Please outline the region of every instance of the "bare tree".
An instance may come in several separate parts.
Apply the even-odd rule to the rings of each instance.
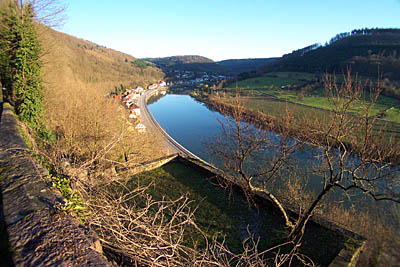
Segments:
[[[281,211],[288,227],[293,228],[294,226],[285,207],[274,193],[268,189],[267,185],[281,177],[281,171],[284,164],[296,150],[296,147],[301,144],[298,142],[289,142],[289,126],[281,124],[280,131],[281,135],[274,139],[269,132],[261,128],[256,128],[250,123],[244,122],[246,119],[246,112],[240,101],[238,94],[233,101],[233,105],[229,107],[222,104],[217,105],[217,109],[222,113],[230,115],[232,119],[224,122],[220,121],[223,133],[221,138],[217,140],[217,145],[209,146],[213,151],[223,162],[227,180],[239,185],[243,190],[249,203],[253,203],[253,195],[257,192],[261,192],[267,195]],[[271,149],[277,151],[273,155],[269,155],[269,161],[265,161],[265,157]],[[268,122],[268,128],[275,128],[275,122]],[[290,116],[286,116],[285,119],[290,119]],[[289,120],[284,123],[288,124]]]
[[[53,28],[62,26],[66,18],[65,11],[67,6],[64,0],[12,0],[9,2],[13,2],[23,11],[23,7],[27,5],[31,5],[35,14],[36,21],[42,24]]]
[[[66,19],[66,11],[67,5],[64,0],[30,0],[35,12],[37,21],[42,24],[48,26],[52,28],[56,28],[61,27],[64,23]]]
[[[122,179],[119,183],[114,182],[111,187],[108,181],[108,186],[81,187],[80,192],[87,201],[86,204],[91,213],[87,221],[89,227],[96,231],[104,247],[109,252],[119,256],[122,265],[167,266],[248,266],[252,267],[273,265],[282,266],[293,261],[300,262],[307,266],[314,266],[313,262],[308,257],[297,252],[297,246],[286,252],[280,252],[292,242],[285,242],[269,249],[262,251],[258,251],[258,240],[254,240],[251,236],[243,242],[243,252],[238,254],[231,251],[226,246],[224,239],[217,241],[218,237],[209,241],[196,222],[195,212],[197,208],[192,205],[187,195],[171,200],[166,198],[161,200],[154,200],[147,192],[147,187],[138,187],[133,189],[126,186],[127,179]],[[190,236],[197,233],[204,238],[205,246],[190,246]]]
[[[399,168],[394,165],[395,160],[399,157],[398,143],[386,135],[384,131],[376,128],[375,119],[370,116],[372,107],[376,101],[380,92],[379,88],[370,90],[371,101],[362,101],[364,87],[359,83],[353,83],[349,72],[343,83],[339,86],[334,78],[327,77],[326,88],[329,98],[335,108],[328,117],[321,119],[317,116],[305,118],[296,117],[291,113],[282,114],[282,118],[265,120],[263,127],[257,129],[244,121],[249,121],[249,117],[237,96],[232,105],[216,104],[217,108],[223,113],[228,113],[232,119],[221,123],[223,131],[223,137],[213,147],[215,155],[223,162],[227,180],[235,184],[240,185],[249,200],[256,193],[262,194],[269,198],[278,208],[281,212],[289,229],[288,239],[300,241],[307,223],[326,197],[336,188],[346,192],[358,192],[369,196],[376,201],[387,200],[400,203],[400,193]],[[288,181],[295,181],[299,179],[298,170],[301,166],[295,169],[296,153],[305,146],[311,146],[314,152],[313,166],[310,171],[302,173],[309,182],[315,174],[322,180],[321,185],[307,202],[305,206],[298,203],[290,203],[298,206],[298,216],[291,217],[284,200],[291,196],[282,196],[277,193],[276,186],[284,188]],[[349,113],[356,104],[362,106],[361,115],[350,115]],[[274,130],[277,134],[273,134],[267,130]],[[250,115],[250,122],[255,117]],[[263,121],[258,117],[257,122]]]

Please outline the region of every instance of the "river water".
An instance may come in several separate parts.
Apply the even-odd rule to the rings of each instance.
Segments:
[[[168,94],[161,98],[154,103],[148,105],[149,110],[160,125],[169,135],[191,152],[203,159],[210,162],[214,162],[216,160],[208,153],[207,144],[216,136],[221,135],[220,124],[218,120],[224,121],[226,118],[218,112],[212,111],[205,106],[204,104],[197,101],[188,95],[182,95]]]
[[[205,104],[197,101],[188,95],[167,94],[154,102],[150,101],[148,107],[150,111],[161,127],[165,129],[168,134],[186,148],[201,158],[216,165],[217,167],[221,167],[215,156],[211,154],[208,146],[212,143],[214,139],[219,137],[222,133],[220,121],[224,122],[228,119],[218,112],[210,110]],[[348,201],[339,190],[330,195],[330,201],[341,202],[348,207],[352,205],[355,201],[359,202],[355,205],[364,209],[375,210],[390,207],[391,211],[393,207],[392,203],[377,203],[373,201],[367,201],[366,198],[358,194],[353,196],[352,201]],[[298,152],[298,158],[303,161],[302,165],[305,166],[311,162],[312,148]],[[310,191],[322,187],[322,179],[314,177],[308,181],[307,187]],[[392,220],[397,220],[392,218],[398,218],[398,211],[393,211],[396,213],[387,216]]]

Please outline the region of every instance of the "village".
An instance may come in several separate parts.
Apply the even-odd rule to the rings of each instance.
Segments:
[[[171,89],[178,90],[180,89],[183,90],[190,88],[192,90],[196,88],[199,88],[206,84],[210,86],[215,85],[224,80],[231,78],[224,75],[215,73],[201,72],[197,71],[179,70],[174,70],[167,72],[168,79],[171,87]]]
[[[144,124],[140,122],[141,114],[141,110],[138,101],[141,95],[147,90],[160,89],[165,89],[160,91],[160,94],[165,95],[167,90],[167,84],[165,81],[161,81],[148,85],[146,89],[140,86],[127,90],[121,94],[114,94],[114,99],[118,101],[123,105],[129,110],[129,118],[140,123],[137,123],[135,128],[140,132],[145,132],[146,128]]]

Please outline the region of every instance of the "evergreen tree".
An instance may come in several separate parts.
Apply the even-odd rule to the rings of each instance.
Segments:
[[[41,67],[40,54],[40,44],[38,40],[35,28],[34,15],[32,5],[28,3],[20,8],[16,5],[11,5],[7,12],[3,12],[2,16],[3,28],[1,32],[2,44],[1,66],[2,70],[2,82],[6,89],[5,94],[6,101],[13,105],[20,119],[28,123],[37,130],[42,127],[42,88],[40,74]]]

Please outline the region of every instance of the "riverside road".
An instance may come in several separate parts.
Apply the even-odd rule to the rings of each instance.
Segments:
[[[181,145],[175,140],[170,136],[166,132],[158,123],[154,118],[149,110],[147,106],[147,99],[158,92],[161,89],[157,88],[159,89],[154,89],[145,91],[140,97],[138,101],[138,104],[140,108],[141,116],[141,122],[145,125],[147,130],[159,136],[163,140],[166,145],[168,154],[173,154],[178,153],[186,155],[196,159],[200,159],[198,157],[188,150]]]

